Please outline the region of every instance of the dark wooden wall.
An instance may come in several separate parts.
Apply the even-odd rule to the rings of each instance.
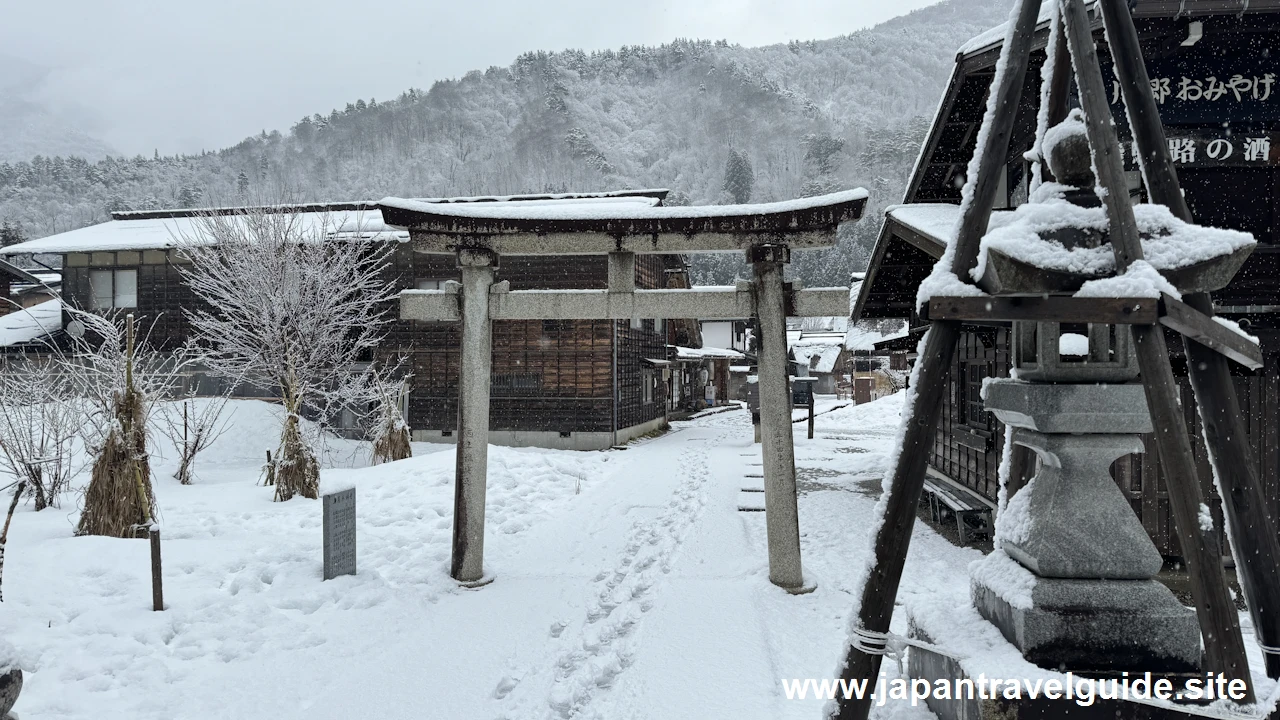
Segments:
[[[491,427],[496,430],[609,432],[661,417],[666,394],[659,388],[652,403],[641,402],[642,358],[665,358],[665,337],[650,319],[635,329],[626,321],[539,320],[531,321],[501,321],[494,323],[491,399]],[[460,330],[458,324],[395,320],[389,332],[385,354],[406,356],[414,375],[410,390],[409,426],[416,429],[447,430],[456,427]],[[510,281],[512,289],[604,289],[607,284],[607,259],[602,256],[502,258],[496,279]],[[414,287],[420,279],[461,279],[453,256],[414,253],[408,245],[397,248],[390,270],[398,287]],[[666,260],[657,256],[641,256],[637,262],[637,286],[644,288],[662,287]],[[618,399],[615,416],[613,367],[615,333],[618,339]]]
[[[981,391],[982,379],[989,377],[1008,377],[1010,368],[1009,347],[1009,330],[1004,328],[963,331],[950,374],[948,394],[936,432],[936,437],[931,465],[952,479],[969,487],[994,501],[999,489],[998,472],[1003,444],[1003,427],[991,413],[982,408]]]
[[[506,321],[494,323],[491,425],[496,430],[557,431],[612,431],[660,417],[666,400],[660,376],[653,402],[641,402],[642,358],[665,359],[665,336],[650,319],[633,329],[627,321]],[[126,268],[138,270],[137,307],[133,311],[145,327],[151,327],[151,341],[160,348],[178,347],[192,335],[186,313],[200,302],[183,281],[176,256],[154,251],[145,253],[95,253],[64,257],[63,282],[65,300],[81,309],[90,307],[89,270]],[[456,427],[460,330],[457,323],[431,323],[395,320],[389,324],[387,338],[378,354],[384,359],[404,357],[412,373],[408,420],[411,428],[444,430]],[[510,280],[512,289],[603,289],[607,283],[607,259],[602,256],[504,258],[497,272],[498,280]],[[422,279],[460,279],[454,257],[420,254],[405,243],[396,249],[387,272],[397,288],[413,288]],[[637,285],[643,288],[665,287],[666,267],[678,261],[657,256],[641,256],[637,262]],[[618,406],[614,415],[614,334],[618,335]],[[392,317],[398,313],[394,303],[387,308]]]
[[[1280,406],[1280,377],[1272,376],[1242,376],[1236,378],[1237,394],[1250,438],[1253,458],[1256,463],[1272,519],[1280,517],[1280,447],[1278,443],[1276,421]],[[1143,438],[1145,452],[1120,458],[1113,466],[1113,475],[1162,554],[1176,556],[1181,554],[1153,436],[1146,434]],[[1216,490],[1202,433],[1201,423],[1195,409],[1194,397],[1188,378],[1180,377],[1181,397],[1202,490],[1210,505],[1222,548],[1229,547],[1223,529],[1222,502]],[[1234,462],[1232,458],[1224,458],[1224,462]]]
[[[654,420],[664,415],[666,404],[666,384],[661,371],[644,360],[667,360],[666,322],[660,332],[654,319],[644,319],[635,328],[630,321],[617,321],[617,413],[615,425],[618,430]],[[667,287],[666,270],[669,261],[658,255],[639,255],[636,264],[636,286],[645,290]],[[651,384],[652,390],[646,403],[642,385],[645,381]]]
[[[115,269],[137,269],[137,306],[132,311],[141,328],[149,333],[149,342],[161,349],[171,349],[181,346],[192,334],[187,312],[200,306],[201,301],[184,282],[178,265],[180,261],[173,252],[150,251],[142,253],[133,252],[78,254],[64,256],[62,275],[62,294],[64,301],[79,309],[89,309],[91,305],[90,270]]]

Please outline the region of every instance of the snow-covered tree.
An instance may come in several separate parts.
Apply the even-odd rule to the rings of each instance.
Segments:
[[[0,469],[26,486],[37,511],[58,506],[61,494],[78,468],[74,462],[73,445],[80,432],[83,406],[59,363],[45,358],[12,358],[0,372]]]
[[[4,247],[22,242],[26,239],[24,235],[20,224],[11,223],[7,218],[0,223],[0,247]]]
[[[383,272],[394,245],[386,240],[361,238],[359,232],[341,233],[330,221],[306,226],[298,215],[257,210],[243,214],[200,217],[191,235],[179,238],[181,250],[192,263],[183,268],[187,284],[204,302],[202,308],[190,311],[190,320],[205,348],[200,361],[222,374],[279,395],[286,411],[279,446],[269,473],[275,477],[275,499],[285,501],[297,494],[317,498],[319,465],[301,430],[304,407],[323,419],[337,409],[366,399],[362,383],[351,381],[356,364],[380,342],[394,290]]]
[[[197,456],[219,438],[226,429],[228,418],[224,415],[230,394],[224,393],[217,396],[200,398],[190,395],[178,401],[164,403],[159,413],[159,429],[178,451],[180,465],[173,475],[183,485],[192,484],[194,463]]]
[[[730,147],[726,165],[723,190],[731,199],[733,203],[742,204],[750,202],[754,184],[754,173],[750,162],[745,155]]]

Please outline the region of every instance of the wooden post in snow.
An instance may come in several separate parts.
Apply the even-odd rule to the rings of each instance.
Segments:
[[[1273,520],[1267,516],[1267,506],[1226,357],[1184,336],[1188,370],[1203,424],[1206,445],[1210,450],[1227,526],[1236,553],[1237,574],[1248,602],[1257,640],[1264,645],[1280,648],[1280,543]],[[1191,224],[1194,220],[1181,190],[1154,98],[1150,93],[1134,91],[1151,86],[1129,8],[1116,0],[1102,0],[1101,5],[1111,52],[1151,200],[1168,207],[1174,215]],[[1213,306],[1207,293],[1184,296],[1184,302],[1206,315],[1213,316]],[[1280,679],[1280,656],[1265,653],[1267,675]]]
[[[164,611],[162,576],[160,530],[153,525],[149,530],[151,560],[153,611]]]
[[[815,402],[814,395],[811,388],[808,398],[808,418],[807,439],[814,439],[814,428]]]
[[[17,505],[25,489],[26,481],[19,481],[16,486],[13,498],[7,513],[3,529],[0,533],[0,582],[3,578],[3,574],[6,546],[7,544],[7,537],[11,521]],[[0,601],[3,601],[2,593],[0,593]]]
[[[1203,499],[1172,369],[1162,325],[1134,325],[1132,330],[1145,394],[1154,427],[1156,442],[1183,553],[1190,574],[1193,598],[1202,633],[1207,671],[1245,681],[1247,702],[1253,702],[1253,691],[1238,618],[1221,565],[1222,554],[1213,531],[1200,528],[1198,517]],[[1103,203],[1109,220],[1109,234],[1118,274],[1144,257],[1135,217],[1130,203],[1120,152],[1087,12],[1081,0],[1063,0],[1064,20],[1099,185],[1104,191]]]
[[[889,628],[925,477],[927,458],[932,446],[947,386],[947,380],[961,330],[959,321],[932,322],[919,361],[920,365],[898,461],[893,473],[883,518],[876,532],[873,563],[861,593],[858,627],[883,634]],[[997,75],[999,84],[992,88],[989,106],[996,110],[984,122],[983,142],[974,150],[980,160],[970,199],[964,207],[954,247],[951,271],[963,279],[976,264],[981,237],[986,233],[1009,145],[1035,32],[1040,4],[1039,0],[1021,0],[1016,21],[1002,51],[1003,72]],[[840,676],[845,679],[865,679],[874,684],[883,659],[881,655],[865,653],[850,644]],[[836,715],[840,720],[866,720],[872,703],[869,697],[838,700]]]

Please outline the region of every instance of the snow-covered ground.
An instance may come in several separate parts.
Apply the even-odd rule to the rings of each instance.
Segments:
[[[20,509],[11,529],[0,609],[0,635],[16,646],[27,683],[15,709],[24,719],[353,718],[819,718],[823,701],[785,699],[781,678],[831,678],[841,655],[876,491],[902,403],[900,395],[820,415],[814,441],[795,424],[804,569],[817,591],[791,597],[767,582],[764,513],[737,511],[742,488],[760,485],[760,446],[752,444],[749,414],[737,409],[675,424],[672,432],[619,450],[586,453],[493,447],[490,456],[486,566],[497,580],[480,590],[460,590],[447,576],[451,526],[453,447],[417,444],[411,460],[370,468],[324,470],[322,482],[356,484],[360,574],[323,582],[320,503],[303,499],[273,504],[270,489],[256,485],[265,453],[275,442],[274,407],[253,401],[237,402],[233,427],[197,466],[194,486],[171,480],[172,462],[155,461],[156,490],[164,527],[165,613],[151,612],[147,543],[142,541],[71,537],[77,510],[70,495],[61,510]],[[967,603],[968,563],[981,554],[954,546],[921,524],[916,529],[902,589],[903,599],[929,594]],[[335,442],[329,460],[363,462],[358,443]],[[891,704],[879,716],[930,717],[923,709]]]

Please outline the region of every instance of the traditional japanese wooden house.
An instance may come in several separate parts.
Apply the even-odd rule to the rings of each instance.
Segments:
[[[730,365],[743,362],[746,357],[742,352],[728,348],[710,347],[693,348],[673,345],[674,357],[670,386],[668,390],[671,409],[683,415],[710,407],[728,405],[731,399],[730,380]]]
[[[491,441],[499,444],[591,449],[607,447],[661,427],[666,423],[666,377],[669,340],[688,339],[674,323],[642,318],[629,321],[498,321],[494,326],[491,409]],[[178,237],[199,234],[198,216],[209,211],[115,212],[109,222],[4,248],[0,254],[43,253],[62,255],[64,301],[73,306],[103,312],[129,310],[150,327],[152,343],[169,349],[187,341],[192,333],[186,311],[200,302],[182,279]],[[407,403],[407,420],[415,440],[450,442],[455,433],[458,399],[459,323],[394,320],[376,356],[405,358],[412,376]],[[397,244],[387,271],[396,289],[434,289],[461,276],[453,257],[413,253],[407,233],[384,226],[376,202],[276,206],[269,211],[293,213],[311,230],[333,236],[355,232]],[[608,271],[604,256],[506,257],[496,275],[513,289],[604,289]],[[675,255],[642,255],[636,262],[637,288],[688,287],[683,257]],[[636,202],[660,204],[666,190],[598,194],[439,199],[434,202]],[[221,214],[244,213],[243,207],[212,210]],[[398,318],[394,302],[387,310]]]
[[[1280,85],[1280,2],[1134,0],[1131,4],[1152,86],[1185,194],[1198,223],[1250,231],[1260,244],[1231,284],[1213,297],[1217,312],[1259,337],[1267,365],[1256,374],[1234,365],[1238,395],[1273,518],[1280,517],[1280,443],[1277,436],[1280,395],[1280,153]],[[907,318],[916,331],[884,345],[883,349],[913,353],[923,325],[916,311],[916,291],[955,232],[965,171],[975,147],[1004,32],[997,30],[974,39],[959,50],[955,68],[909,183],[904,204],[889,209],[853,311],[854,318]],[[1004,430],[984,407],[981,388],[985,378],[1008,376],[1010,365],[1010,329],[1005,324],[970,325],[964,333],[950,373],[950,390],[937,433],[930,471],[995,500]],[[1180,554],[1154,444],[1148,438],[1146,454],[1124,457],[1113,466],[1113,475],[1160,550],[1171,557]],[[1022,93],[996,207],[1014,208],[1028,199],[1031,165],[1023,155],[1033,146],[1049,29],[1043,21]],[[1174,357],[1174,366],[1181,379],[1187,421],[1206,497],[1215,493],[1183,358]],[[1095,33],[1117,127],[1129,132],[1099,17]],[[1144,202],[1145,188],[1128,139],[1121,136],[1132,197]],[[1078,107],[1068,72],[1053,90],[1066,106]],[[1215,498],[1213,512],[1218,529],[1222,528],[1220,501]],[[1174,337],[1168,346],[1180,355],[1182,342]],[[990,226],[1005,222],[997,211]]]

